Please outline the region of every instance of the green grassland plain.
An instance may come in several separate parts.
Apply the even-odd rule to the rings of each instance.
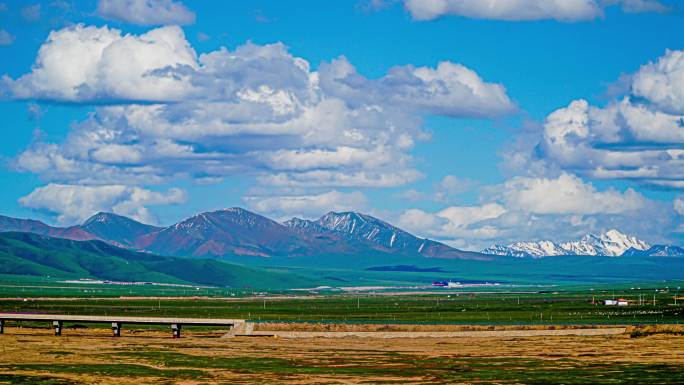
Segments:
[[[301,322],[487,324],[619,324],[684,323],[684,300],[678,298],[682,282],[665,282],[630,285],[612,285],[542,288],[490,288],[425,291],[421,294],[391,291],[360,292],[290,291],[264,292],[247,289],[227,289],[200,287],[134,286],[67,284],[62,282],[28,280],[21,282],[0,280],[0,312],[32,312],[62,314],[141,316],[239,318],[257,322]],[[602,299],[623,298],[630,302],[630,307],[603,306]]]

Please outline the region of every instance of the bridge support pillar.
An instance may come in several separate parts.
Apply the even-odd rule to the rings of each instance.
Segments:
[[[181,336],[181,331],[182,325],[180,324],[172,324],[171,326],[173,337],[174,338],[180,338]]]
[[[4,328],[5,320],[0,319],[0,334],[4,334]]]
[[[53,321],[53,325],[55,332],[55,336],[60,336],[62,335],[63,323],[62,321]]]
[[[121,322],[112,322],[111,326],[114,338],[115,337],[119,337],[121,336],[121,332],[122,324]]]

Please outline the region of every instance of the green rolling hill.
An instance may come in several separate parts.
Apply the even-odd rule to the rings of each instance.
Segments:
[[[310,279],[281,270],[262,268],[251,268],[209,259],[194,259],[162,256],[123,249],[100,241],[77,241],[21,232],[0,232],[0,274],[39,276],[46,276],[69,279],[92,278],[119,281],[140,281],[165,283],[210,285],[224,287],[285,288],[313,285]]]

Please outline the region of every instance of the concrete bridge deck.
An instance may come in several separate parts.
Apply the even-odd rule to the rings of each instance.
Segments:
[[[64,322],[85,323],[111,323],[114,336],[119,337],[123,324],[170,325],[173,333],[173,338],[179,338],[181,334],[181,329],[183,325],[188,326],[225,326],[229,328],[234,328],[238,325],[244,325],[246,320],[240,319],[220,319],[198,318],[156,317],[142,317],[108,316],[74,315],[46,314],[6,313],[0,313],[0,334],[4,333],[4,326],[6,321],[45,321],[52,322],[55,331],[55,335],[59,336],[62,332]]]

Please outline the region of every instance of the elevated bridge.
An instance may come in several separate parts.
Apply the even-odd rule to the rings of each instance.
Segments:
[[[158,325],[169,325],[171,329],[174,338],[180,338],[181,334],[181,330],[183,326],[218,326],[233,329],[237,326],[244,327],[246,321],[243,319],[219,319],[195,318],[142,317],[102,316],[76,315],[42,314],[0,313],[0,334],[4,333],[4,327],[7,321],[23,321],[38,322],[43,321],[52,323],[56,336],[61,336],[64,322],[75,323],[100,323],[111,324],[113,336],[120,337],[123,324]]]

